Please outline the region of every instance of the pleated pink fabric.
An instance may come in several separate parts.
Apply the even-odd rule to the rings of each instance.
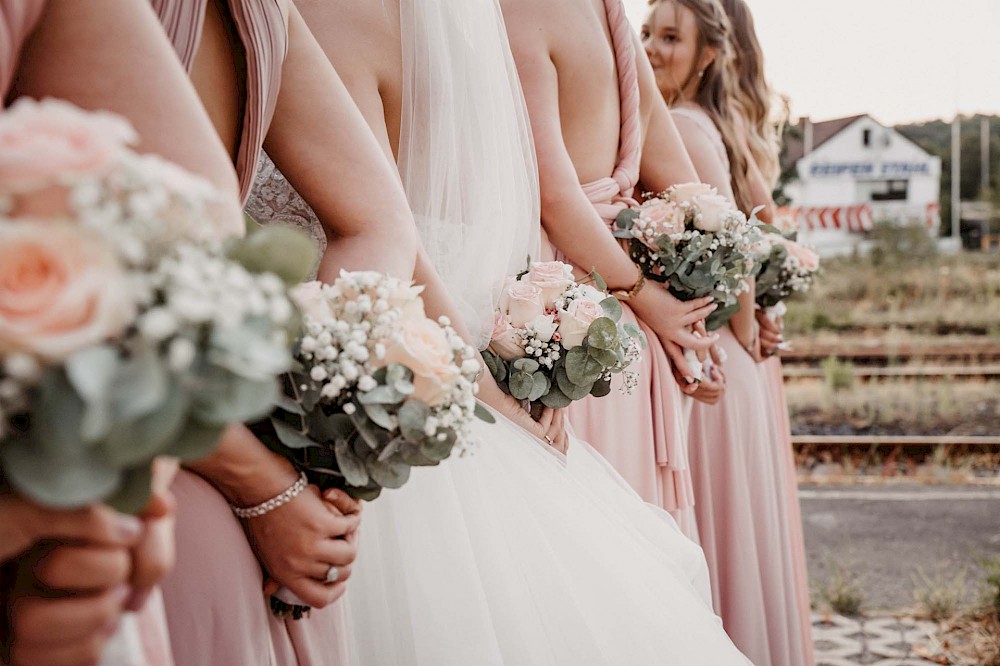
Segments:
[[[783,390],[779,397],[764,375],[765,370],[748,354],[727,326],[720,329],[720,345],[725,351],[726,393],[716,406],[694,402],[689,427],[689,446],[698,528],[711,575],[714,603],[732,640],[754,663],[772,666],[810,666],[814,663],[802,528]],[[671,110],[674,115],[691,119],[708,135],[728,170],[728,160],[721,134],[704,111],[692,104]]]
[[[263,593],[263,572],[240,524],[221,495],[199,476],[182,470],[173,488],[178,500],[178,564],[163,585],[171,640],[178,664],[189,666],[328,666],[344,663],[342,642],[344,615],[340,604],[313,613],[308,619],[282,621],[272,616]],[[241,140],[235,164],[243,203],[250,196],[265,137],[272,119],[281,82],[281,69],[287,50],[287,22],[280,0],[227,0],[228,10],[244,49],[246,65],[246,97]],[[150,0],[185,67],[190,71],[198,48],[208,0]]]
[[[602,399],[588,398],[572,404],[569,410],[570,420],[577,434],[596,448],[646,501],[662,507],[673,515],[686,535],[697,540],[693,509],[694,500],[686,452],[686,424],[682,409],[682,394],[673,376],[669,359],[655,334],[639,320],[627,305],[623,304],[623,320],[638,323],[650,342],[637,365],[639,384],[631,395],[624,395],[616,390]],[[625,207],[636,204],[631,198],[638,179],[641,144],[641,125],[635,55],[632,34],[621,0],[605,0],[618,72],[621,128],[617,164],[610,176],[582,185],[583,191],[610,228],[619,212]]]

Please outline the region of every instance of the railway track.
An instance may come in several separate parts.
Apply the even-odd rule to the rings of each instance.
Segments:
[[[959,379],[992,379],[1000,377],[1000,364],[979,365],[972,364],[968,365],[927,366],[919,365],[905,365],[881,367],[877,366],[855,366],[853,370],[854,378],[862,380],[888,379],[892,378],[942,380]],[[825,376],[822,368],[784,364],[783,373],[786,380],[805,379],[820,379]]]
[[[939,367],[962,366],[979,366],[1000,367],[1000,342],[993,340],[985,340],[960,344],[918,345],[858,345],[851,346],[837,345],[809,345],[782,352],[781,357],[786,366],[804,366],[817,365],[828,357],[834,357],[858,366],[885,367],[896,367],[919,363]]]

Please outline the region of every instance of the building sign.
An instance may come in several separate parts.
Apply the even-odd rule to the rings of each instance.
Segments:
[[[869,161],[865,162],[848,162],[844,163],[822,162],[812,163],[809,168],[809,177],[827,177],[850,176],[856,178],[904,178],[912,176],[927,176],[932,175],[931,162],[901,162],[897,161],[875,162]]]

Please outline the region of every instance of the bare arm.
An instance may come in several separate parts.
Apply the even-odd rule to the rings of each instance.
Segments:
[[[274,117],[265,145],[270,156],[295,188],[311,206],[323,224],[329,242],[320,267],[319,279],[330,282],[343,269],[375,270],[406,279],[412,276],[416,261],[417,239],[414,223],[398,176],[338,75],[309,31],[294,5],[289,5],[289,50],[283,69],[283,82]]]
[[[147,3],[133,0],[50,0],[35,31],[23,47],[20,69],[14,83],[13,96],[52,97],[64,99],[86,109],[103,109],[122,115],[132,123],[140,136],[139,151],[157,154],[208,179],[221,190],[226,198],[218,223],[231,233],[242,233],[243,224],[238,205],[236,177],[225,150],[163,31]]]
[[[715,146],[700,125],[688,118],[677,115],[676,124],[690,156],[702,181],[714,187],[732,202],[733,196],[730,180],[730,174],[720,159]],[[730,319],[729,324],[740,343],[749,350],[754,349],[756,338],[756,330],[754,296],[754,282],[751,278],[749,292],[745,292],[739,298],[741,309]]]

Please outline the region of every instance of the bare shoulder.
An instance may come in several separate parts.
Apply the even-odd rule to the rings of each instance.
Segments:
[[[360,2],[353,0],[295,0],[295,4],[313,35],[346,83],[360,79],[382,79],[400,70],[399,14],[398,3]]]
[[[511,47],[519,61],[530,55],[537,56],[548,51],[550,30],[547,10],[550,5],[556,5],[561,0],[500,0],[501,7]]]

